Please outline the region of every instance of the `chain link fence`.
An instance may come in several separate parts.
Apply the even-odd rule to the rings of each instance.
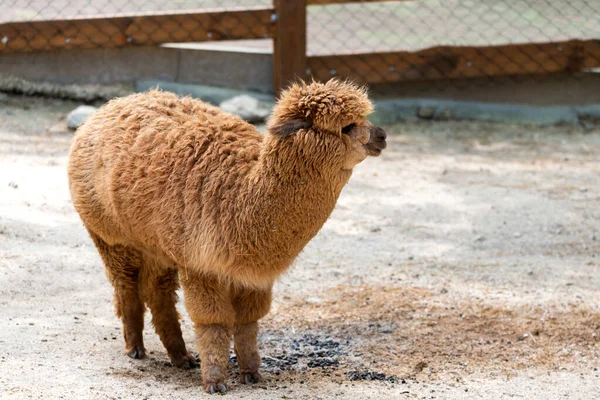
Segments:
[[[600,66],[600,1],[594,0],[417,0],[393,2],[371,2],[310,6],[308,10],[308,52],[310,73],[323,80],[330,76],[349,76],[354,79],[374,83],[399,82],[444,79],[485,78],[489,81],[499,78],[592,71]]]
[[[177,1],[137,0],[55,0],[51,1],[31,0],[0,0],[0,31],[0,52],[24,52],[74,48],[121,47],[131,45],[152,45],[173,42],[189,42],[211,40],[260,38],[271,38],[272,5],[270,1],[232,0],[181,0]]]
[[[261,8],[267,8],[272,6],[272,2],[268,0],[177,0],[171,1],[149,0],[55,0],[48,1],[41,0],[0,0],[0,23],[13,22],[23,22],[45,20],[74,19],[88,17],[135,15],[170,13],[187,11],[218,10],[222,11]]]
[[[567,41],[573,39],[600,39],[600,1],[592,0],[408,0],[410,1],[371,2],[308,6],[308,55],[320,55],[407,51],[415,51],[438,46],[489,46]]]
[[[332,76],[347,77],[367,83],[379,83],[474,78],[492,79],[499,77],[592,71],[600,67],[600,0],[442,0],[368,1],[347,3],[340,0],[309,0],[306,15],[306,76],[324,80]],[[270,48],[275,35],[273,22],[277,13],[271,0],[180,0],[167,2],[156,0],[0,0],[0,53],[41,51],[57,49],[153,45],[171,42],[191,42],[211,40],[243,40],[242,45]]]

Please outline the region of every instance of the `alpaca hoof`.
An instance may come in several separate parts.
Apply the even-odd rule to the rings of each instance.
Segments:
[[[263,381],[263,379],[260,373],[258,372],[251,372],[249,373],[241,373],[240,376],[240,382],[243,384],[250,384],[257,383]]]
[[[225,384],[223,383],[215,383],[213,384],[208,384],[204,386],[205,393],[206,392],[212,394],[221,393],[219,394],[224,394],[227,392],[227,388]]]
[[[177,359],[176,360],[172,360],[173,366],[174,364],[177,368],[186,369],[193,369],[198,367],[198,364],[193,356],[188,353],[187,355],[181,356]]]
[[[136,345],[129,349],[126,349],[126,353],[130,358],[135,359],[143,359],[145,356],[145,350],[143,346]]]

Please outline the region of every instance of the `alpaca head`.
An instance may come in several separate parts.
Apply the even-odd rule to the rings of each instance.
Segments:
[[[373,107],[367,95],[366,89],[351,83],[333,79],[325,83],[313,82],[309,84],[302,82],[294,84],[282,94],[274,110],[268,126],[269,134],[286,141],[293,136],[302,136],[302,141],[313,146],[305,146],[311,151],[318,152],[320,157],[325,147],[332,157],[339,158],[342,169],[350,169],[369,155],[377,157],[386,146],[386,132],[381,128],[373,125],[365,118],[372,112]]]

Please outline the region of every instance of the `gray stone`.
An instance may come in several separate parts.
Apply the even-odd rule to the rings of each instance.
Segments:
[[[67,117],[67,127],[70,129],[76,129],[85,122],[85,120],[97,110],[95,107],[89,106],[81,105],[69,113]]]
[[[220,103],[219,107],[225,111],[239,116],[249,122],[262,122],[271,114],[271,108],[267,103],[263,102],[256,98],[248,95],[239,95]]]

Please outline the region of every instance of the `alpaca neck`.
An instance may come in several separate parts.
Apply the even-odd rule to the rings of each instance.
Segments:
[[[318,146],[323,150],[327,149],[329,153],[321,155],[308,147],[301,137],[288,138],[283,141],[269,135],[265,139],[258,163],[248,179],[247,198],[251,198],[251,204],[246,203],[239,208],[243,228],[240,233],[247,236],[243,239],[257,251],[252,253],[267,255],[274,268],[287,267],[314,235],[318,232],[333,210],[343,187],[350,176],[350,172],[343,172],[331,151],[335,156],[335,149],[330,146]]]

